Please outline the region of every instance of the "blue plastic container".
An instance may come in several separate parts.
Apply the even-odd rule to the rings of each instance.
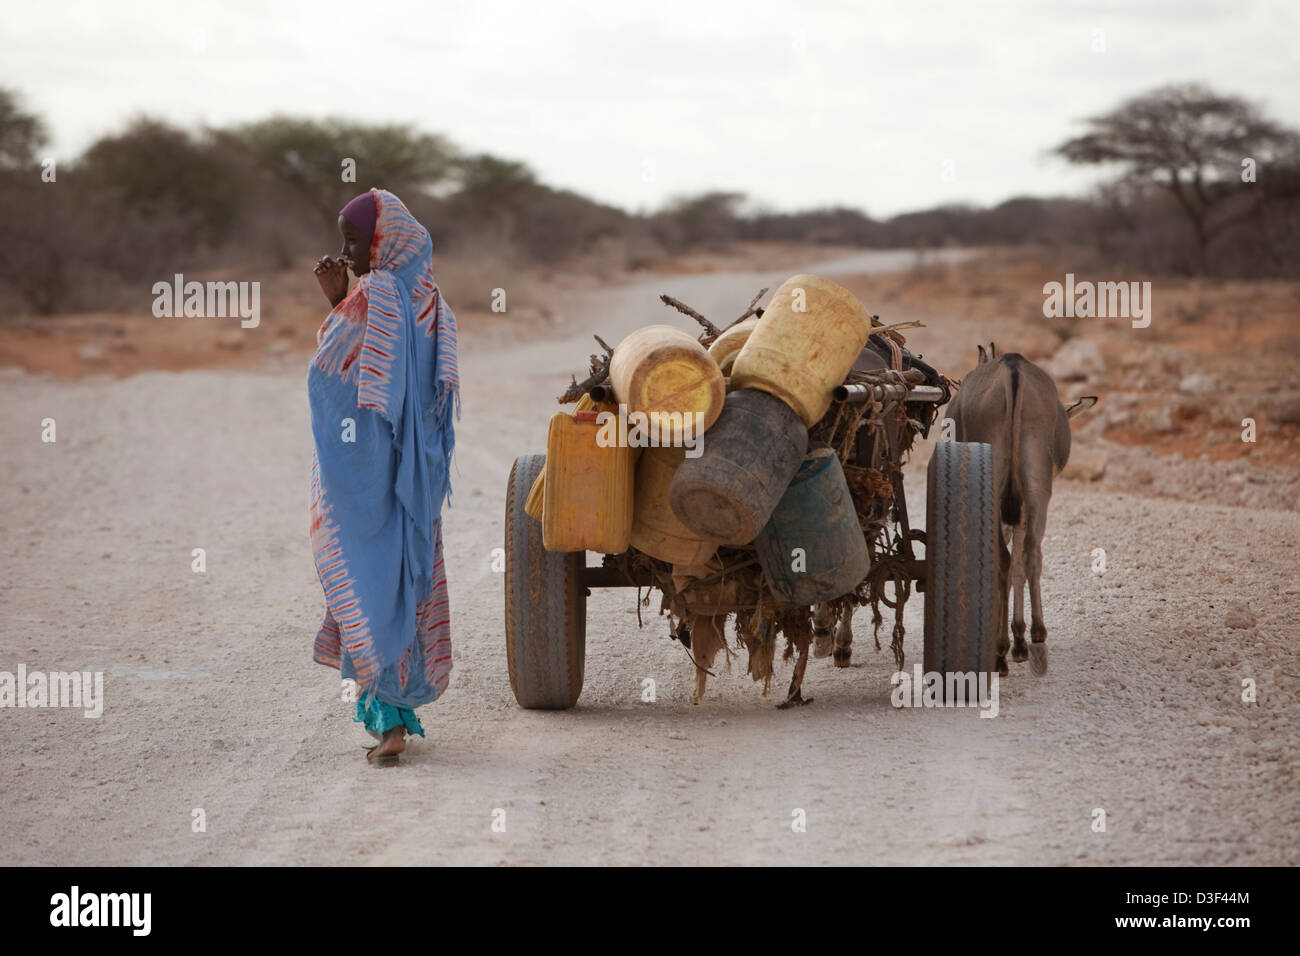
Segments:
[[[833,450],[823,442],[813,444],[754,545],[772,594],[781,602],[801,607],[837,598],[854,590],[869,572],[870,556],[841,465]]]

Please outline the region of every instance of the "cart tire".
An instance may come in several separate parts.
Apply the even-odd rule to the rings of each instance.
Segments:
[[[507,490],[505,540],[505,622],[509,679],[516,701],[526,709],[569,709],[576,703],[583,687],[585,650],[586,592],[583,580],[587,552],[550,552],[543,547],[542,523],[527,514],[524,507],[530,490],[545,461],[545,455],[518,456],[511,471]]]
[[[924,672],[990,674],[995,668],[995,624],[1001,603],[998,593],[998,514],[995,508],[991,446],[985,443],[939,442],[929,465],[927,480],[926,577],[924,616]]]

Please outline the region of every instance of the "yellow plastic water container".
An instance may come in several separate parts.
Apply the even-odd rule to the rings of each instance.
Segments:
[[[525,512],[539,522],[543,520],[545,475],[546,469],[544,464],[535,479],[525,503]],[[598,411],[602,410],[617,411],[616,407],[608,403],[595,403],[588,394],[584,393],[575,404],[573,411],[575,413],[596,409]]]
[[[680,447],[649,447],[642,450],[635,475],[635,503],[630,544],[642,552],[665,562],[685,565],[702,564],[714,555],[719,542],[705,540],[693,532],[677,518],[668,502],[668,490],[679,466],[684,461],[685,449]]]
[[[602,427],[597,421],[597,410],[587,410],[571,414],[564,411],[553,416],[549,425],[542,512],[543,543],[546,550],[564,552],[587,550],[617,555],[627,550],[632,525],[634,489],[635,448],[615,444],[601,445],[597,439]]]
[[[678,328],[655,324],[627,335],[615,348],[610,367],[610,381],[619,402],[625,404],[630,412],[644,412],[657,433],[659,444],[680,443],[685,435],[699,435],[713,423],[721,412],[725,394],[725,382],[716,362],[695,338]],[[682,413],[696,413],[703,417],[692,420],[693,428],[684,428]]]
[[[758,317],[753,317],[736,324],[722,332],[713,342],[708,351],[718,365],[724,376],[730,376],[735,359],[758,323]]]
[[[525,512],[536,520],[541,521],[543,517],[545,481],[545,464],[535,479],[525,503]]]
[[[834,388],[842,383],[871,334],[871,319],[865,308],[848,290],[828,280],[810,275],[794,275],[779,287],[735,359],[730,378],[733,388],[754,388],[783,399],[810,428],[827,412]]]

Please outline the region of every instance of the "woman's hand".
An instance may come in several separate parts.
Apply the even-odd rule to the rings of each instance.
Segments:
[[[344,259],[334,259],[326,255],[319,260],[314,269],[315,274],[322,290],[330,302],[332,306],[336,306],[346,297],[348,289],[347,263]]]

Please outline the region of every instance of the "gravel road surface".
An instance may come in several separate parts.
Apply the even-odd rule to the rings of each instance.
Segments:
[[[786,275],[733,273],[659,279],[573,295],[556,321],[522,341],[475,329],[462,335],[464,405],[445,532],[456,664],[446,698],[420,710],[429,738],[414,740],[396,768],[369,767],[361,747],[371,742],[340,697],[337,673],[310,661],[323,603],[306,535],[310,441],[301,356],[255,373],[196,371],[63,381],[7,369],[0,377],[6,413],[0,420],[1,671],[103,671],[105,707],[98,719],[70,709],[0,709],[0,864],[746,864],[1300,864],[1300,610],[1298,514],[1107,492],[1104,483],[1058,482],[1047,529],[1044,584],[1051,666],[1041,679],[1014,663],[994,720],[973,711],[893,709],[890,702],[891,657],[872,648],[868,611],[859,611],[853,668],[813,660],[803,689],[813,705],[776,711],[791,665],[781,662],[769,697],[743,675],[743,655],[692,706],[689,662],[650,608],[639,631],[633,591],[596,591],[589,603],[586,689],[572,712],[523,712],[513,701],[506,672],[501,574],[493,571],[493,549],[502,546],[504,485],[515,455],[544,450],[545,426],[570,372],[582,372],[594,331],[611,341],[646,323],[689,324],[656,301],[666,291],[719,318],[737,315],[761,285],[776,286]],[[911,345],[953,375],[963,374],[982,335],[954,321],[907,333]],[[876,253],[809,269],[828,275],[905,267],[906,256]],[[927,447],[918,447],[907,481],[913,520],[923,525]],[[908,606],[907,661],[921,661],[922,596]],[[40,441],[42,419],[56,419],[57,442]],[[1093,548],[1106,549],[1106,573],[1093,573]],[[193,548],[205,548],[206,572],[191,571]],[[643,678],[656,680],[657,700],[642,701]],[[1253,681],[1257,702],[1242,702],[1243,681]]]

